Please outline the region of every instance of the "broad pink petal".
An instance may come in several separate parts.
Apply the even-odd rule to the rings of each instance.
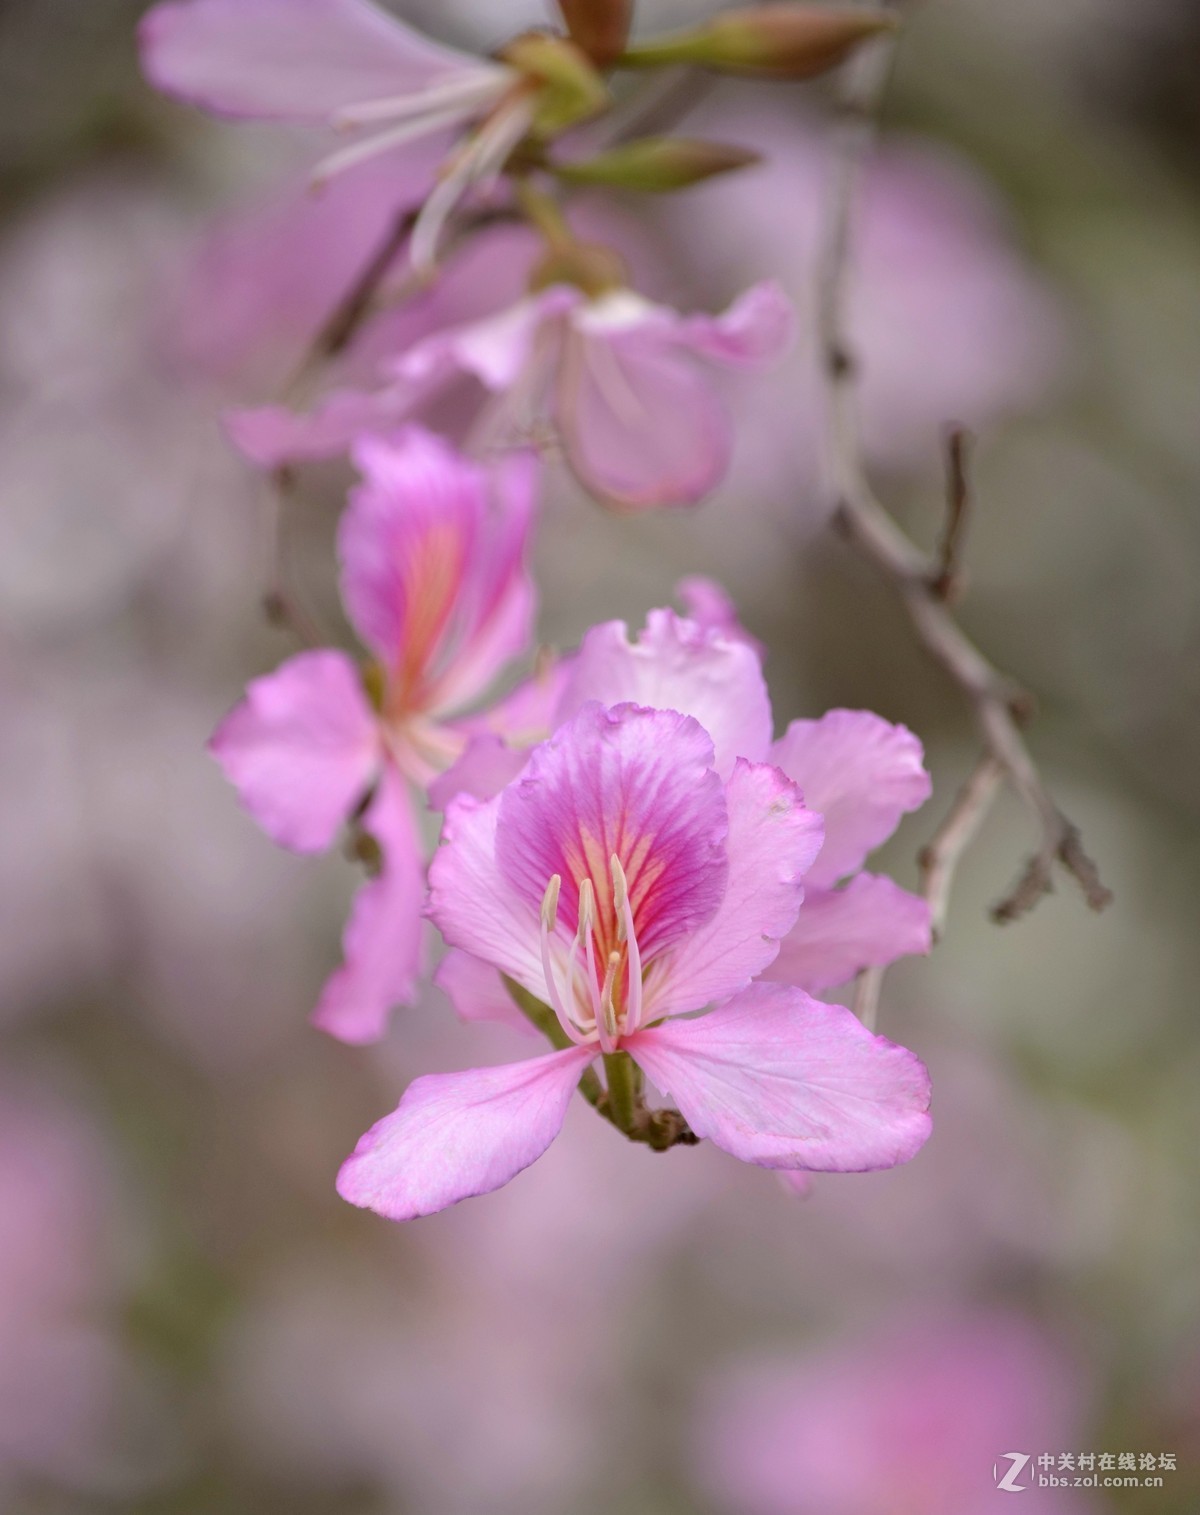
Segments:
[[[433,982],[446,994],[460,1018],[467,1022],[486,1021],[503,1024],[516,1031],[532,1036],[537,1035],[532,1025],[516,1005],[504,985],[500,972],[489,964],[463,951],[452,949],[445,954],[434,973]]]
[[[502,872],[497,857],[497,825],[501,797],[482,802],[461,794],[447,808],[440,846],[433,855],[429,870],[430,895],[428,913],[451,947],[457,947],[493,965],[542,998],[547,993],[540,952],[539,900],[535,905],[514,890]]]
[[[651,968],[645,989],[653,1016],[697,1010],[744,989],[776,956],[781,938],[793,927],[804,896],[802,878],[821,846],[822,818],[805,807],[799,790],[776,767],[739,760],[726,788],[729,822],[727,853],[729,864],[728,884],[718,910],[673,954]]]
[[[382,871],[359,890],[343,938],[344,963],[327,981],[313,1015],[314,1025],[345,1042],[359,1046],[380,1040],[386,1032],[392,1007],[413,1003],[422,969],[422,909],[425,892],[424,854],[411,799],[403,777],[388,764],[362,824],[382,848]]]
[[[692,715],[707,732],[714,743],[716,770],[727,779],[738,756],[757,761],[765,756],[772,734],[771,706],[758,658],[749,647],[680,619],[670,610],[654,610],[636,642],[630,642],[627,625],[619,620],[594,627],[585,636],[559,710],[559,720],[570,718],[590,699],[607,706],[625,702]]]
[[[782,358],[792,343],[795,327],[793,306],[780,285],[769,279],[746,290],[724,313],[714,316],[697,312],[681,320],[678,331],[679,339],[698,354],[729,366],[750,369],[770,364]]]
[[[815,991],[846,983],[865,967],[883,967],[906,955],[928,953],[931,945],[929,908],[925,901],[903,889],[885,876],[860,873],[839,890],[811,889],[807,893],[795,926],[783,941],[778,958],[764,973],[768,979]]]
[[[337,1188],[343,1198],[395,1221],[431,1214],[461,1200],[498,1189],[541,1156],[561,1129],[569,1099],[593,1051],[574,1047],[517,1064],[420,1077],[410,1085],[396,1111],[368,1130],[339,1172]]]
[[[825,817],[826,843],[809,876],[810,885],[829,886],[861,867],[868,853],[892,835],[902,815],[921,806],[930,794],[930,779],[923,765],[923,749],[918,739],[903,726],[892,724],[869,712],[834,709],[818,720],[795,720],[771,750],[771,759],[802,787],[807,804]]]
[[[612,913],[611,856],[618,855],[624,867],[637,936],[644,963],[688,934],[715,912],[725,892],[727,811],[723,788],[713,768],[712,741],[693,718],[624,704],[609,710],[591,703],[532,754],[524,774],[500,795],[495,854],[509,891],[537,910],[552,875],[562,877],[559,916],[568,934],[576,929],[579,882],[591,877],[605,937],[611,939]]]
[[[441,710],[478,696],[504,662],[525,648],[531,633],[534,599],[524,560],[535,499],[536,463],[529,453],[510,454],[489,469],[469,461],[438,436],[412,426],[391,439],[360,438],[353,452],[364,482],[353,491],[339,531],[343,597],[352,623],[389,672],[390,696],[408,708]]]
[[[367,0],[170,0],[151,9],[140,26],[139,40],[144,71],[155,88],[218,114],[253,119],[320,122],[343,107],[419,92],[455,77],[494,72],[500,82],[504,72],[469,55],[438,45]]]
[[[732,452],[732,430],[728,415],[710,385],[669,333],[653,322],[640,326],[607,326],[594,318],[585,324],[586,311],[578,316],[564,349],[555,398],[556,418],[570,465],[586,489],[619,508],[631,510],[693,504],[719,484],[728,468]]]
[[[345,819],[369,785],[380,757],[380,735],[353,662],[340,651],[318,650],[298,654],[270,674],[250,682],[244,700],[221,722],[209,746],[249,812],[273,840],[298,852],[316,852],[328,848]]]
[[[672,1096],[694,1131],[739,1159],[768,1167],[820,1171],[865,1171],[890,1167],[910,1159],[928,1138],[930,1090],[926,1068],[912,1053],[870,1033],[845,1007],[823,1004],[788,986],[758,983],[722,1007],[696,1019],[674,1019],[625,1039],[622,1043],[657,1086]]]
[[[583,299],[581,291],[557,284],[538,294],[520,300],[494,315],[447,328],[417,343],[389,365],[389,371],[399,382],[424,389],[441,383],[458,371],[472,376],[491,392],[510,390],[530,370],[543,329],[557,317],[578,306]]]

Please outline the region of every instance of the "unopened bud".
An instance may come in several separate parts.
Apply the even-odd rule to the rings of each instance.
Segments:
[[[683,189],[717,175],[746,167],[761,161],[758,154],[740,147],[686,138],[653,137],[632,142],[578,162],[552,164],[552,170],[558,178],[573,183],[602,185],[643,192],[660,193]]]
[[[530,279],[530,289],[535,292],[560,284],[572,285],[582,290],[592,299],[629,285],[629,273],[623,259],[613,250],[601,244],[589,243],[572,243],[551,249],[535,267]]]
[[[677,64],[691,64],[723,72],[778,79],[805,79],[826,72],[842,61],[852,49],[872,36],[895,28],[896,20],[885,12],[848,6],[780,3],[759,5],[721,13],[696,28],[649,39],[628,50],[621,58],[622,67],[652,67]]]
[[[601,111],[610,103],[607,88],[586,54],[571,40],[541,32],[531,32],[516,39],[500,51],[500,58],[535,82],[539,87],[532,129],[538,136],[551,137]]]
[[[599,68],[606,68],[615,63],[625,49],[632,18],[633,0],[558,0],[559,8],[572,39]]]

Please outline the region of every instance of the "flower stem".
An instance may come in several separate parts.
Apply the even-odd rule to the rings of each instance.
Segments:
[[[626,1052],[617,1051],[603,1057],[608,1089],[608,1101],[611,1119],[615,1125],[629,1136],[633,1133],[640,1107],[640,1071]]]

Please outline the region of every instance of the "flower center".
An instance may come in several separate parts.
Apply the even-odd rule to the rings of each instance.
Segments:
[[[552,875],[541,906],[541,955],[549,1001],[567,1035],[577,1043],[598,1041],[604,1053],[614,1051],[620,1038],[639,1029],[644,1011],[641,959],[625,871],[616,853],[610,859],[615,934],[602,934],[592,879],[586,876],[579,884],[578,926],[566,954],[555,953],[552,938],[557,922],[561,875]]]

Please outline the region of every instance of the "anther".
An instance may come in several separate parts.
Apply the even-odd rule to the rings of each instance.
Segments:
[[[543,899],[541,909],[541,919],[543,927],[546,931],[554,930],[557,919],[557,909],[561,885],[561,875],[555,874],[551,878],[547,886]]]

